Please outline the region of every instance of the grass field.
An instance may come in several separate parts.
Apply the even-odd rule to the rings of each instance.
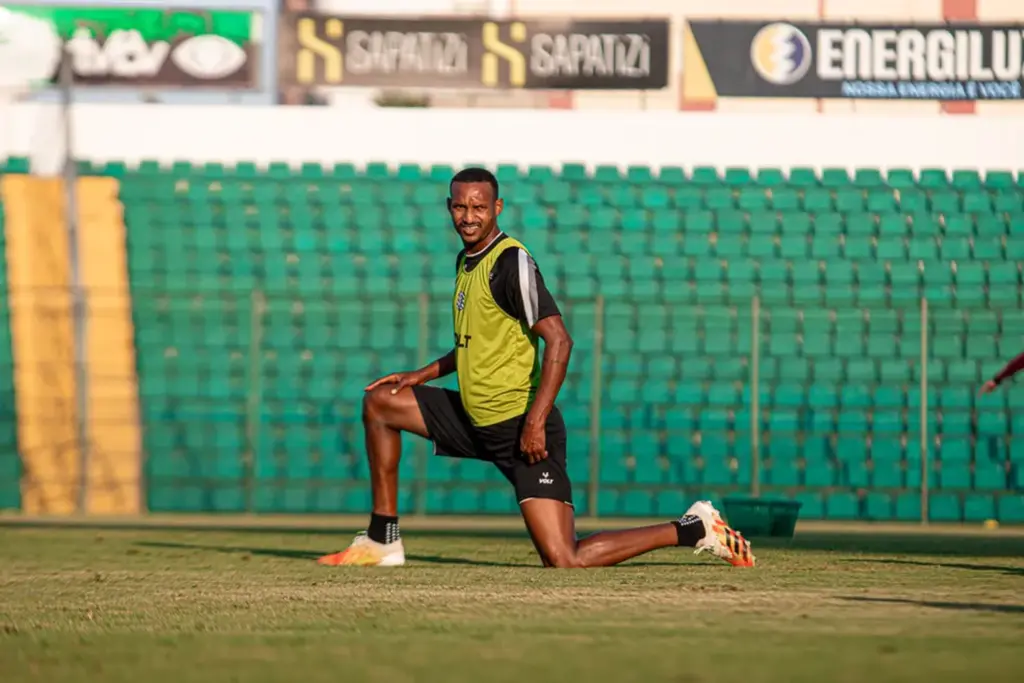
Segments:
[[[816,681],[1020,681],[1024,672],[1024,535],[1006,531],[921,534],[889,529],[836,531],[802,526],[792,544],[757,542],[759,568],[739,570],[681,549],[659,551],[615,569],[571,571],[541,570],[517,522],[443,530],[411,522],[402,525],[411,565],[393,570],[321,568],[312,560],[347,544],[352,529],[302,521],[245,528],[184,521],[171,528],[153,523],[125,526],[0,523],[0,681],[206,682],[211,681],[495,682],[536,683],[565,680],[707,682]]]

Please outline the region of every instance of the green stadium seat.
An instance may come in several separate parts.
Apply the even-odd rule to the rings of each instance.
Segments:
[[[865,197],[862,191],[850,188],[852,189],[840,189],[835,192],[835,207],[837,211],[849,214],[854,214],[864,211],[866,207]]]
[[[671,204],[672,197],[664,187],[656,186],[645,187],[640,196],[640,204],[644,209],[653,210],[660,210],[667,209]]]
[[[894,510],[894,503],[893,499],[889,494],[880,492],[871,492],[866,495],[864,502],[864,518],[869,520],[878,521],[888,521],[893,518]]]
[[[922,169],[918,175],[918,184],[921,188],[928,189],[934,189],[945,190],[949,184],[946,171],[941,169]]]
[[[976,192],[968,192],[963,195],[963,210],[967,213],[990,213],[992,210],[992,198],[988,193],[975,191]]]
[[[973,235],[974,231],[973,222],[969,216],[958,215],[954,215],[951,210],[945,217],[945,227],[944,234],[948,236],[962,236],[969,237]]]
[[[714,249],[715,255],[719,258],[729,262],[735,259],[743,259],[746,254],[746,242],[741,238],[728,237],[720,235],[714,242]]]
[[[919,494],[908,492],[897,494],[895,509],[895,518],[900,521],[921,521],[921,498]]]
[[[869,204],[869,210],[879,214],[878,231],[881,236],[898,237],[906,237],[910,235],[911,227],[902,214],[897,213],[885,208],[875,208]],[[932,239],[931,236],[917,236],[921,239]]]
[[[553,167],[541,164],[532,164],[527,167],[525,178],[531,182],[536,183],[547,183],[553,181],[558,177]]]
[[[0,173],[17,174],[29,174],[31,167],[30,160],[26,157],[16,156],[9,156],[0,165]]]
[[[896,457],[894,459],[890,444],[887,450],[873,448],[872,455],[872,474],[871,481],[873,487],[882,488],[902,488],[904,484],[904,474],[902,462],[899,458],[900,452],[895,453]],[[884,446],[887,442],[881,442]]]
[[[998,520],[1003,523],[1019,523],[1024,522],[1024,495],[1019,494],[1001,496],[998,500]]]
[[[939,482],[940,488],[947,489],[966,489],[970,487],[971,477],[970,466],[970,462],[946,461],[941,462],[941,468],[939,472]]]
[[[787,181],[784,172],[778,168],[762,168],[757,170],[756,179],[756,184],[766,187],[777,188],[786,185]],[[1012,177],[1011,177],[1007,186],[1012,186]]]
[[[690,181],[696,185],[715,185],[721,182],[717,169],[712,167],[698,166],[693,169],[693,172]]]
[[[1016,239],[1017,240],[1008,239],[1006,246],[1006,256],[1008,261],[1018,262],[1024,259],[1024,240]],[[1020,234],[1024,234],[1024,230],[1022,230]]]
[[[616,165],[601,164],[594,167],[593,180],[599,183],[617,184],[623,178],[620,170]],[[566,177],[566,170],[564,166],[560,177],[567,180],[572,178]]]
[[[1013,188],[1014,181],[1012,172],[1003,170],[989,170],[985,175],[984,187],[991,189],[996,189]]]
[[[951,186],[958,190],[972,190],[982,188],[982,182],[979,174],[976,170],[960,169],[952,171]]]
[[[961,203],[959,195],[955,192],[943,191],[936,191],[930,194],[931,200],[930,202],[931,210],[936,213],[947,214],[957,214],[961,208]]]
[[[927,237],[915,237],[911,239],[908,248],[908,255],[910,259],[920,261],[934,261],[939,259],[939,247],[937,243],[933,238]]]
[[[783,209],[785,212],[781,214],[781,229],[784,235],[793,236],[805,236],[810,235],[813,231],[812,227],[811,215],[796,211],[796,205]],[[774,214],[768,214],[768,219],[773,219]],[[780,210],[777,204],[775,210]]]
[[[1003,238],[1006,234],[1006,224],[1001,216],[987,215],[979,215],[976,220],[975,229],[977,236],[989,238]],[[1015,209],[1002,209],[997,204],[996,211],[1017,210]]]
[[[874,242],[873,237],[867,236],[848,235],[843,242],[843,255],[847,260],[857,262],[863,262],[875,259]]]
[[[855,494],[842,492],[830,493],[825,500],[825,506],[826,518],[832,520],[853,520],[860,517],[860,502]]]
[[[847,170],[842,168],[823,168],[821,175],[821,185],[826,188],[835,189],[845,188],[851,184],[851,179]]]
[[[806,167],[794,167],[789,170],[788,180],[790,185],[803,188],[815,187],[819,185],[819,179],[814,169]]]
[[[814,231],[818,236],[831,235],[838,236],[844,231],[844,220],[842,215],[834,212],[826,212],[824,213],[818,213],[814,218]]]
[[[947,493],[932,493],[929,498],[929,508],[928,513],[930,521],[947,522],[958,522],[962,521],[961,500],[957,494]]]
[[[791,382],[806,383],[811,377],[810,368],[806,359],[802,358],[782,358],[779,364],[778,375],[778,379],[782,381]]]
[[[975,460],[974,481],[974,488],[981,490],[989,490],[993,491],[1004,490],[1008,487],[1007,478],[1007,472],[1003,461],[993,459],[989,457],[981,457]]]
[[[1004,191],[998,193],[993,196],[993,200],[992,209],[997,213],[1020,213],[1024,204],[1024,198],[1020,193]],[[991,219],[992,222],[998,225],[1002,223],[1001,217],[993,216],[989,217],[983,216],[978,217],[979,225],[982,220]]]
[[[893,195],[897,202],[901,213],[905,216],[927,211],[928,203],[928,195],[914,188],[901,189]]]
[[[631,183],[638,184],[646,184],[654,181],[654,177],[651,167],[640,165],[629,165],[626,170],[626,180]]]
[[[576,183],[588,180],[590,176],[585,164],[577,162],[567,162],[562,164],[560,175],[562,179]]]
[[[881,172],[877,169],[871,168],[859,168],[855,170],[853,183],[856,187],[868,189],[879,187],[885,184],[885,180],[882,176]]]
[[[1024,214],[1019,214],[1010,218],[1008,226],[1008,230],[1010,238],[1024,236]]]
[[[820,494],[813,492],[802,492],[793,497],[800,505],[800,517],[804,519],[818,520],[824,518],[824,506],[822,498]]]
[[[814,381],[838,383],[845,381],[845,373],[843,364],[840,359],[832,358],[823,358],[814,360]]]
[[[820,188],[818,189],[809,189],[804,192],[803,199],[803,209],[810,213],[820,213],[834,211],[833,197],[832,193],[828,190]]]
[[[751,175],[750,170],[744,167],[727,167],[724,173],[724,182],[728,185],[737,187],[741,187],[753,184],[753,179]]]

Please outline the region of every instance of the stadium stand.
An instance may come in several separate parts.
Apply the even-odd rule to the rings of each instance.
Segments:
[[[920,298],[929,300],[928,413],[932,520],[1024,520],[1024,397],[1011,390],[978,398],[976,389],[1020,346],[1024,331],[1020,264],[1024,259],[1024,174],[964,170],[792,169],[597,167],[566,163],[561,168],[497,166],[507,206],[500,223],[528,245],[561,303],[577,345],[561,403],[571,436],[570,465],[581,513],[587,513],[593,476],[601,483],[596,512],[603,515],[665,515],[696,495],[715,495],[750,488],[752,296],[760,293],[760,378],[762,489],[799,497],[804,518],[913,520],[920,518]],[[450,349],[449,300],[457,242],[442,208],[451,166],[268,165],[81,164],[80,172],[118,178],[125,216],[150,510],[366,511],[369,504],[359,411],[362,387],[377,374],[420,364]],[[402,462],[403,510],[467,513],[512,511],[514,503],[500,475],[477,463],[408,456]],[[410,455],[427,449],[408,441]]]

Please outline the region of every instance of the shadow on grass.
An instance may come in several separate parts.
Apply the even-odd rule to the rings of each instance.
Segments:
[[[144,548],[201,551],[214,552],[224,554],[248,555],[312,561],[326,553],[306,550],[275,548],[232,547],[195,544],[151,541],[142,541],[134,544]]]
[[[879,564],[892,565],[901,565],[921,567],[953,569],[984,572],[998,572],[1010,576],[1017,576],[1024,577],[1024,567],[1018,567],[1002,565],[971,564],[961,563],[937,562],[897,559],[843,559],[842,562],[849,563]]]
[[[273,548],[264,548],[221,546],[151,541],[145,541],[134,544],[141,547],[160,549],[171,549],[204,551],[228,554],[236,554],[313,561],[332,551],[319,551]],[[496,567],[532,567],[541,565],[495,562],[457,557],[448,557],[432,555],[424,555],[406,554],[408,561],[432,564]]]
[[[140,547],[159,549],[169,549],[203,551],[227,554],[246,555],[310,561],[314,561],[329,551],[318,551],[276,548],[262,548],[208,545],[152,541],[141,541],[134,544]],[[534,563],[498,562],[451,556],[406,554],[407,561],[438,565],[448,565],[520,568],[543,568],[539,562]],[[664,562],[650,562],[639,560],[621,564],[622,567],[669,567],[684,566],[680,563]]]
[[[1024,614],[1024,605],[1016,605],[985,603],[957,602],[917,600],[909,599],[860,596],[837,596],[839,599],[852,602],[860,602],[890,604],[902,604],[915,606],[958,611],[971,611],[1013,614]]]
[[[800,532],[791,540],[764,538],[751,538],[755,548],[781,548],[789,550],[828,551],[902,556],[919,555],[958,557],[1024,557],[1024,537],[1012,536],[945,533],[939,534],[930,534],[926,531],[909,530],[902,533],[887,532],[873,533],[869,531],[843,532],[816,531],[812,532]]]

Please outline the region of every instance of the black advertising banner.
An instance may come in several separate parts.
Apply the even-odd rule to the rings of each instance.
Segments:
[[[690,21],[695,46],[688,50],[685,69],[705,69],[716,95],[727,97],[777,97],[940,100],[1022,100],[1022,65],[1024,61],[1024,24],[842,24],[754,21]],[[691,63],[690,56],[699,55],[697,63]]]
[[[610,89],[645,90],[664,88],[668,84],[669,25],[667,20],[576,21],[571,19],[494,21],[472,18],[395,19],[360,16],[336,16],[304,13],[282,16],[279,51],[280,81],[286,85],[315,86],[381,86],[443,88]]]

